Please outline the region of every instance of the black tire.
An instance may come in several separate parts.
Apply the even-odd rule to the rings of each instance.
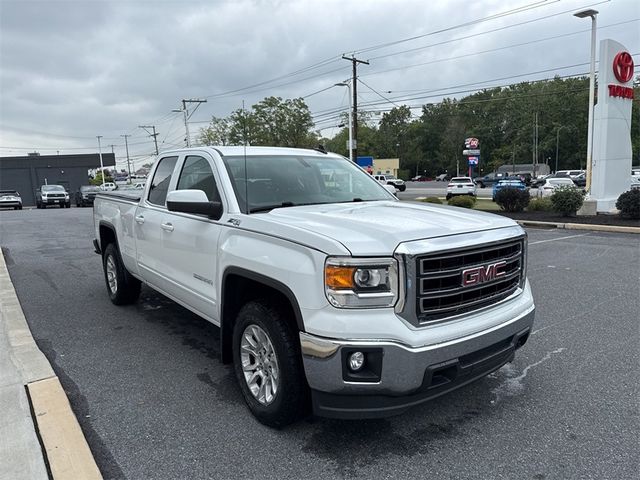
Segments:
[[[60,208],[65,208],[65,204],[60,204]]]
[[[111,301],[116,305],[125,305],[135,303],[139,297],[141,288],[141,282],[130,274],[124,266],[118,249],[114,243],[109,243],[104,251],[103,260],[103,266],[104,276],[108,293]],[[109,261],[113,261],[113,267],[115,271],[115,287],[110,286],[109,276],[107,272]]]
[[[406,185],[400,185],[402,186],[398,187],[400,191],[400,192],[404,192],[406,189]]]
[[[23,208],[21,204],[18,208],[20,210],[24,209]]]
[[[71,202],[67,202],[69,203],[66,203],[65,207],[67,208],[71,208]]]
[[[450,200],[452,197],[452,195],[451,194],[447,194],[446,196],[446,200]]]
[[[264,299],[247,302],[241,309],[235,322],[232,339],[234,371],[245,401],[252,414],[262,423],[271,427],[279,428],[295,422],[309,412],[309,390],[304,373],[297,329],[291,321],[287,321],[285,310]],[[267,335],[273,347],[279,372],[278,387],[272,401],[267,404],[259,402],[251,392],[245,380],[241,358],[241,341],[245,330],[252,325],[257,326]]]
[[[484,183],[480,182],[479,183],[480,188],[486,188],[486,185]]]

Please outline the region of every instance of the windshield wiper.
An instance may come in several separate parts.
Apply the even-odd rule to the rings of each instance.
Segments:
[[[280,204],[276,205],[261,206],[252,208],[249,211],[249,213],[253,213],[269,211],[273,209],[287,207],[301,206],[318,205],[322,205],[334,203],[340,203],[338,202],[314,202],[300,203],[296,203],[289,201],[285,201]],[[360,199],[354,199],[354,201],[363,201]]]

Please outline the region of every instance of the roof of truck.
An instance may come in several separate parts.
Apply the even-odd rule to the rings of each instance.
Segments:
[[[205,146],[170,150],[161,153],[161,155],[173,152],[212,150],[217,151],[224,156],[241,156],[245,154],[250,155],[284,155],[282,154],[294,155],[304,153],[304,155],[315,156],[338,155],[330,152],[324,153],[314,149],[309,149],[282,147],[252,146]]]

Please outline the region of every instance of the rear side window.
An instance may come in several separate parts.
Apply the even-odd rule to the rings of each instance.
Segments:
[[[209,163],[206,159],[200,156],[188,156],[185,161],[178,181],[177,190],[190,189],[202,190],[206,194],[209,201],[219,201],[220,199],[213,172]]]
[[[148,199],[149,202],[156,205],[165,206],[165,202],[173,171],[178,158],[177,156],[173,157],[167,157],[160,159],[151,184]]]

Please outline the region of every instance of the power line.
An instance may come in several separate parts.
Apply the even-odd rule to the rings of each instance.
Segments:
[[[537,8],[550,5],[558,2],[561,0],[554,0],[550,2],[546,0],[542,0],[520,7],[496,14],[469,21],[452,26],[436,30],[423,34],[399,40],[384,43],[361,49],[353,51],[360,54],[412,41],[461,28],[478,24],[508,16]]]
[[[603,3],[607,3],[611,0],[604,0],[593,4],[582,7],[578,7],[566,10],[537,18],[516,23],[511,24],[504,26],[452,39],[450,39],[428,45],[399,51],[372,57],[369,59],[370,61],[397,55],[404,53],[408,53],[424,49],[468,39],[520,26],[544,20],[576,11],[576,9],[580,9],[599,5]],[[428,36],[429,34],[416,37],[417,38]]]
[[[361,76],[361,77],[378,75],[379,74],[400,70],[439,63],[458,59],[477,56],[483,54],[529,45],[542,42],[575,35],[591,31],[591,29],[580,30],[580,31],[552,36],[521,43],[508,45],[491,49],[455,56],[447,57],[420,63],[391,68],[377,71],[369,72]],[[598,28],[609,28],[614,26],[618,26],[639,21],[640,18],[633,19],[600,27]]]

